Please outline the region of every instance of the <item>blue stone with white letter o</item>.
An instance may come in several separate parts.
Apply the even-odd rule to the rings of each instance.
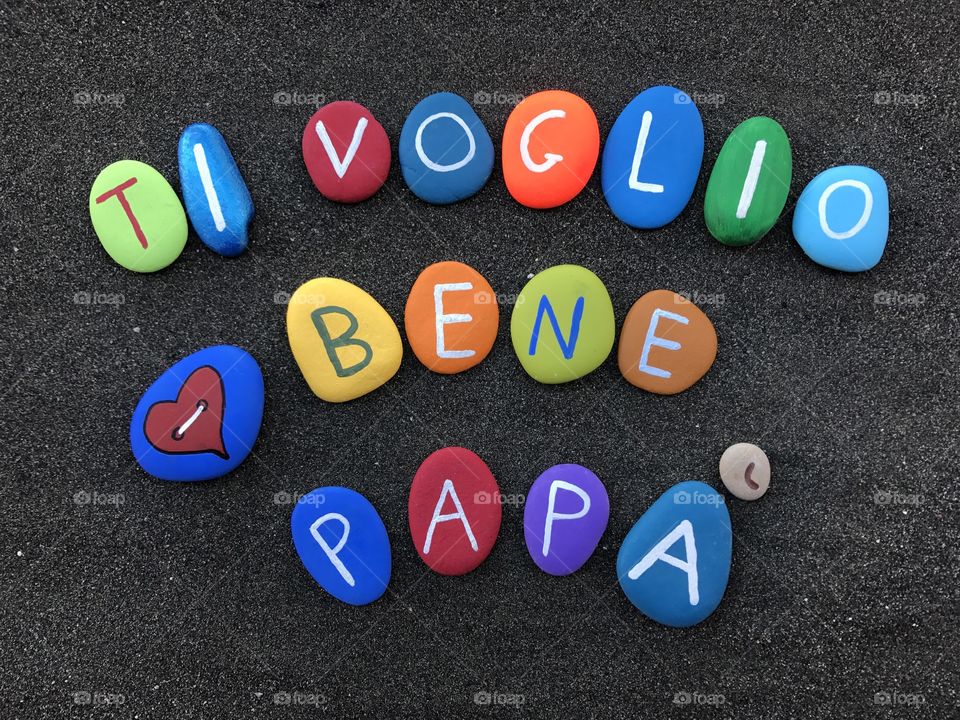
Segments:
[[[886,245],[889,227],[889,203],[887,186],[882,176],[873,169],[862,166],[837,166],[824,171],[811,180],[801,194],[794,213],[793,232],[796,241],[810,258],[821,265],[841,271],[854,272],[869,270],[880,261]]]
[[[304,566],[315,580],[329,593],[341,601],[353,605],[366,605],[380,598],[385,592],[391,576],[391,550],[388,536],[383,522],[373,505],[362,495],[353,490],[342,487],[321,487],[299,498],[291,517],[291,531],[294,545]]]
[[[403,177],[413,193],[426,202],[438,205],[450,204],[474,195],[485,185],[491,173],[494,160],[494,148],[488,132],[479,117],[469,103],[459,95],[443,92],[430,95],[419,102],[406,118],[400,136],[398,153]]]
[[[727,586],[732,556],[732,527],[723,496],[706,484],[698,481],[685,481],[671,487],[639,518],[622,543],[617,559],[617,574],[620,585],[630,602],[653,620],[671,627],[688,627],[703,621],[719,606]]]

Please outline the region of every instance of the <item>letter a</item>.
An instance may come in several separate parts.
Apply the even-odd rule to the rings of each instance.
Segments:
[[[373,350],[367,342],[353,337],[359,326],[357,319],[352,313],[344,308],[336,306],[327,306],[315,310],[311,313],[311,317],[323,343],[329,359],[338,377],[344,378],[352,376],[364,369],[371,362],[373,355]],[[330,313],[342,315],[348,319],[349,326],[342,334],[335,338],[331,337],[330,333],[323,316]],[[364,358],[350,367],[344,367],[339,358],[338,349],[349,346],[360,347],[364,353]]]
[[[450,479],[446,479],[443,484],[441,493],[437,503],[427,532],[423,550],[424,555],[429,554],[436,524],[459,519],[462,523],[473,551],[478,552],[478,545],[453,484]],[[449,494],[456,508],[456,513],[441,514],[445,499]]]
[[[685,572],[688,578],[688,592],[690,605],[698,606],[699,598],[697,562],[697,553],[693,528],[689,520],[683,520],[662,540],[655,546],[635,565],[628,572],[629,579],[636,580],[658,561],[662,561]],[[686,561],[666,553],[681,536],[685,540]]]

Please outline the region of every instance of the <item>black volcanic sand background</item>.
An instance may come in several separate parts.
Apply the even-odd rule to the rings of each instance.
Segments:
[[[520,11],[432,2],[374,7],[297,2],[235,10],[231,3],[157,3],[147,9],[116,3],[50,8],[37,3],[4,4],[2,18],[3,299],[0,408],[3,558],[0,621],[2,717],[466,717],[489,709],[502,717],[950,717],[958,704],[957,267],[958,6],[950,4],[767,3],[760,5],[530,3]],[[559,263],[582,263],[607,283],[619,324],[636,297],[656,287],[694,293],[720,334],[719,360],[703,381],[679,397],[647,395],[621,380],[614,357],[582,381],[552,388],[523,373],[509,343],[509,307],[502,308],[500,337],[489,359],[463,376],[443,377],[426,372],[408,349],[398,376],[373,394],[339,407],[312,397],[286,344],[283,296],[313,276],[336,275],[370,290],[398,322],[410,285],[427,264],[449,258],[475,266],[505,296],[517,293],[530,274]],[[482,193],[453,207],[429,207],[406,191],[396,160],[385,188],[362,206],[338,206],[317,194],[300,159],[300,135],[319,98],[360,100],[380,119],[395,146],[409,108],[429,92],[452,90],[474,102],[497,145],[514,95],[557,87],[574,91],[595,107],[603,137],[631,97],[660,82],[677,85],[698,99],[706,130],[705,164],[694,198],[679,219],[660,231],[632,232],[607,210],[596,174],[580,197],[553,212],[530,211],[510,199],[498,168]],[[405,507],[412,475],[430,451],[452,444],[468,446],[487,461],[505,494],[522,494],[553,463],[581,462],[603,478],[611,498],[611,523],[594,557],[573,577],[551,578],[534,567],[523,544],[521,507],[508,506],[492,557],[465,578],[440,577],[427,570],[410,543]],[[114,264],[98,244],[86,209],[91,182],[104,166],[123,157],[147,161],[178,187],[176,149],[180,130],[195,120],[213,122],[228,139],[257,205],[250,250],[237,260],[217,257],[192,234],[181,258],[158,275],[136,275]],[[720,488],[716,465],[724,448],[737,441],[758,442],[771,457],[774,484],[761,502],[729,501],[735,534],[733,569],[724,602],[706,623],[683,632],[658,626],[633,609],[615,582],[615,552],[634,521],[668,486],[695,477]],[[264,369],[268,391],[264,425],[253,456],[231,477],[194,486],[154,481],[131,462],[127,425],[138,396],[170,363],[215,342],[248,347]],[[304,572],[290,541],[288,496],[328,484],[355,487],[377,506],[391,535],[394,570],[387,597],[356,609],[333,600]],[[794,180],[786,214],[766,239],[750,249],[725,248],[710,237],[701,218],[706,179],[725,136],[742,120],[764,113],[782,122],[794,146]],[[793,206],[805,183],[829,165],[868,164],[885,176],[891,191],[891,236],[883,261],[871,272],[846,276],[807,260],[789,232]],[[123,304],[79,304],[76,294],[119,294]],[[523,704],[479,706],[476,693]],[[893,293],[895,305],[876,303],[877,293]]]

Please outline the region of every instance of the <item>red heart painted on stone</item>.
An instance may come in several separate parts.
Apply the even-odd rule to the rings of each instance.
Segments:
[[[170,454],[185,454],[212,452],[227,460],[222,434],[225,397],[222,379],[217,370],[210,366],[202,366],[191,373],[183,384],[175,401],[162,401],[155,403],[148,409],[144,423],[144,433],[151,445],[159,451]]]

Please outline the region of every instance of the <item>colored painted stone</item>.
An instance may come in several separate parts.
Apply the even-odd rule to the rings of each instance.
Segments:
[[[302,153],[306,167],[317,190],[330,200],[345,203],[356,203],[367,199],[376,193],[386,180],[391,162],[390,142],[385,131],[367,108],[355,102],[337,101],[319,108],[307,123],[302,139]]]
[[[120,160],[104,168],[94,181],[89,198],[89,210],[93,226],[102,245],[114,261],[130,270],[144,273],[157,271],[168,266],[181,254],[187,240],[187,222],[183,207],[171,186],[155,169],[141,162],[130,160]]]
[[[583,189],[593,173],[599,153],[599,127],[593,110],[583,99],[567,91],[551,90],[533,94],[518,104],[509,116],[504,129],[502,144],[502,159],[504,179],[509,192],[520,203],[530,208],[545,209],[560,206],[576,197]]]
[[[709,231],[722,244],[737,246],[752,244],[761,238],[774,226],[783,210],[789,193],[792,171],[792,157],[790,144],[786,133],[779,123],[769,117],[753,117],[738,125],[723,144],[708,181],[704,203],[704,218]]]
[[[300,286],[290,299],[287,312],[287,333],[293,355],[312,391],[319,397],[330,402],[342,402],[359,397],[381,386],[396,374],[402,360],[402,343],[397,326],[380,304],[364,290],[344,280],[324,277],[314,279]]]
[[[227,257],[237,256],[246,249],[248,242],[248,226],[253,216],[253,203],[245,182],[224,139],[217,129],[205,122],[188,125],[181,135],[178,150],[180,185],[191,224],[203,243],[212,250]]]
[[[631,603],[654,621],[673,627],[688,627],[703,621],[718,607],[726,590],[732,558],[732,529],[729,515],[722,496],[709,486],[699,481],[686,481],[675,485],[666,492],[639,518],[622,543],[617,559],[617,575],[622,589]]]
[[[343,602],[353,605],[366,605],[380,598],[385,592],[390,580],[392,565],[390,542],[383,522],[373,505],[362,495],[345,487],[323,487],[314,490],[298,500],[291,517],[291,529],[294,546],[305,568],[324,590]]]
[[[542,383],[553,384],[571,381],[590,373],[602,364],[612,350],[615,333],[615,319],[610,297],[601,280],[591,271],[577,265],[558,265],[540,272],[527,283],[517,298],[511,318],[511,336],[514,349],[523,367],[530,376]]]
[[[459,95],[444,92],[432,94],[420,101],[406,118],[400,136],[398,153],[404,179],[413,193],[426,202],[438,205],[450,204],[474,195],[486,184],[492,170],[494,158],[493,144],[481,120],[469,103]]]
[[[769,461],[765,453],[758,446],[748,443],[737,443],[726,449],[719,462],[719,473],[724,484],[733,495],[744,500],[755,500],[764,495],[769,486],[771,475]]]
[[[492,348],[498,331],[499,315],[495,293],[484,277],[468,265],[451,260],[430,265],[421,272],[410,291],[405,308],[405,327],[407,338],[416,356],[428,368],[441,374],[452,374],[464,371],[482,362]]]
[[[498,535],[501,522],[500,489],[486,464],[472,451],[459,447],[448,447],[436,451],[426,458],[417,471],[411,486],[408,504],[409,526],[414,545],[422,560],[432,569],[441,575],[463,575],[478,567],[490,554]]]
[[[621,374],[632,385],[654,393],[668,395],[679,393],[689,388],[705,375],[715,360],[717,352],[717,334],[709,318],[694,304],[679,294],[666,290],[656,290],[647,293],[637,300],[628,313],[621,330],[618,352],[618,363]]]
[[[250,453],[259,433],[264,405],[264,384],[261,370],[252,356],[240,347],[220,345],[198,351],[180,360],[163,373],[146,391],[138,402],[130,423],[130,443],[135,459],[146,472],[162,480],[179,481],[201,481],[223,476],[239,466]]]
[[[539,568],[552,575],[562,576],[571,574],[583,566],[593,553],[603,534],[609,518],[609,501],[604,485],[597,476],[585,467],[575,464],[561,464],[550,468],[539,476],[533,484],[526,498],[524,514],[524,534],[528,551]]]
[[[796,206],[793,219],[793,234],[802,249],[813,261],[830,268],[850,272],[870,270],[879,262],[886,245],[889,226],[889,206],[887,186],[883,178],[873,169],[862,166],[839,166],[828,169],[816,176],[802,192]]]
[[[655,86],[645,90],[631,100],[617,118],[605,142],[601,172],[601,184],[606,201],[615,215],[632,228],[649,229],[661,227],[673,221],[685,208],[695,188],[703,157],[704,133],[701,117],[696,105],[686,93],[669,86]]]

